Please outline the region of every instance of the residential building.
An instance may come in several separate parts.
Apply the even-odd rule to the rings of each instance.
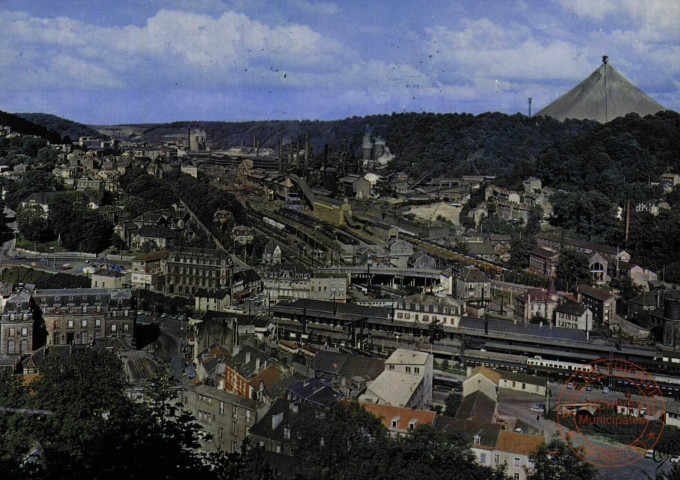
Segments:
[[[617,258],[621,261],[630,262],[630,255],[626,251],[613,246],[599,244],[560,236],[555,234],[547,233],[540,233],[536,235],[537,246],[551,249],[556,252],[559,252],[563,243],[565,249],[576,251],[590,257],[592,253],[598,253],[609,262],[615,262]]]
[[[192,413],[203,430],[212,437],[208,440],[204,436],[201,442],[202,448],[209,452],[220,451],[230,453],[240,452],[243,441],[248,435],[249,429],[258,422],[258,412],[256,402],[207,385],[184,384],[181,393],[181,410]]]
[[[529,265],[529,271],[538,275],[549,277],[553,277],[556,275],[557,267],[559,260],[559,252],[551,248],[541,247],[536,247],[530,252]]]
[[[525,293],[515,297],[514,316],[521,319],[526,322],[529,322],[535,318],[539,317],[552,324],[554,316],[554,311],[558,304],[558,296],[553,282],[551,281],[548,291],[537,288],[528,288]]]
[[[265,246],[262,259],[262,263],[266,265],[276,265],[281,264],[282,258],[282,252],[280,246],[276,244],[272,241],[269,241]]]
[[[328,407],[343,397],[342,393],[335,390],[332,386],[321,381],[315,378],[312,378],[287,387],[286,392],[286,399],[291,402],[321,407]]]
[[[226,289],[216,290],[199,289],[194,295],[194,309],[199,312],[205,312],[209,311],[222,312],[229,311],[232,304],[232,297],[230,291]]]
[[[91,279],[91,288],[103,288],[107,289],[122,288],[126,285],[126,275],[117,271],[106,269],[99,269],[92,274]]]
[[[190,295],[194,294],[200,289],[216,291],[229,286],[232,266],[232,262],[228,254],[220,250],[211,249],[191,248],[187,247],[170,252],[166,261],[166,291],[169,293]]]
[[[666,173],[661,176],[661,180],[660,182],[666,192],[673,191],[674,187],[680,184],[680,175],[673,173]]]
[[[347,397],[355,398],[360,393],[364,391],[367,383],[378,377],[384,370],[384,361],[380,359],[323,350],[316,354],[310,362],[310,367],[314,370],[316,378],[331,386],[342,393]]]
[[[328,300],[341,303],[346,301],[348,278],[346,274],[337,274],[317,272],[310,278],[309,293],[309,298],[313,298],[317,300]]]
[[[256,271],[252,269],[238,271],[233,273],[232,279],[231,290],[232,303],[237,304],[243,302],[244,299],[258,294],[262,291],[263,287],[262,279]]]
[[[165,262],[169,254],[167,250],[163,250],[141,255],[131,262],[131,287],[155,290],[163,290],[165,283],[165,277],[164,272],[166,267]]]
[[[250,429],[249,433],[253,446],[260,447],[267,451],[287,455],[292,455],[292,444],[296,437],[296,425],[308,418],[312,418],[323,413],[318,408],[308,404],[302,404],[279,398],[271,407]]]
[[[566,301],[559,305],[555,310],[555,325],[558,327],[569,328],[583,330],[587,332],[593,329],[593,315],[591,311],[586,305],[579,303],[570,301]]]
[[[495,402],[498,402],[499,389],[504,389],[544,396],[546,395],[547,387],[546,379],[531,375],[511,372],[502,370],[496,370],[483,366],[472,369],[463,384],[463,396],[466,397],[479,391]]]
[[[417,428],[422,425],[433,425],[437,416],[436,412],[432,411],[404,408],[387,405],[382,405],[371,403],[362,403],[361,406],[367,411],[376,417],[380,419],[383,425],[390,433],[394,437],[404,437],[410,434]]]
[[[264,289],[264,295],[272,304],[284,299],[311,298],[318,300],[325,300],[346,303],[348,278],[346,274],[336,274],[319,272],[313,273],[303,265],[291,263],[285,263],[278,265],[274,265],[261,272]]]
[[[95,340],[102,339],[118,338],[128,342],[132,342],[135,319],[135,313],[132,309],[132,293],[130,289],[47,289],[34,292],[33,298],[41,312],[45,323],[48,346],[53,345],[88,344]]]
[[[457,327],[460,319],[464,312],[465,306],[465,301],[454,299],[455,298],[420,294],[407,297],[400,301],[394,313],[394,319],[401,321],[415,323],[439,323],[446,326]]]
[[[470,300],[491,299],[491,282],[480,270],[473,266],[467,266],[460,271],[456,281],[456,298],[463,300]]]
[[[182,164],[181,167],[181,173],[184,173],[189,175],[195,178],[198,178],[198,167],[193,165],[186,164]]]
[[[608,326],[611,325],[616,316],[616,297],[609,291],[580,284],[577,288],[578,300],[589,308],[593,315],[593,318],[597,324]]]
[[[234,242],[240,245],[247,245],[253,242],[254,236],[254,230],[247,226],[238,225],[233,227],[232,232]]]
[[[257,387],[253,387],[251,382],[267,365],[269,358],[265,353],[256,348],[249,346],[244,346],[237,354],[226,360],[226,365],[223,386],[224,390],[231,393],[247,399],[255,399],[257,396]]]
[[[9,357],[14,361],[19,359],[21,355],[31,352],[34,348],[34,319],[31,304],[32,301],[30,293],[26,290],[20,290],[9,297],[5,302],[0,319],[0,357]]]

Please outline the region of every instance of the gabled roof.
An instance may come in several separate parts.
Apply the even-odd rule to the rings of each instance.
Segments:
[[[537,450],[545,441],[543,436],[537,436],[529,435],[513,432],[506,430],[502,430],[499,434],[496,449],[506,452],[524,455],[529,455]]]
[[[437,428],[448,432],[452,432],[461,434],[468,444],[473,445],[475,436],[479,436],[480,440],[479,445],[492,448],[496,446],[499,434],[501,430],[501,424],[474,420],[468,420],[460,418],[438,415],[435,420],[434,425]]]
[[[481,421],[486,422],[491,422],[494,420],[496,409],[496,402],[481,391],[477,391],[464,397],[458,410],[456,413],[456,418]]]
[[[280,381],[283,376],[282,372],[279,369],[272,365],[270,365],[258,374],[250,382],[251,386],[256,389],[260,388],[260,383],[264,383],[264,388],[266,389],[271,387]]]
[[[473,369],[469,377],[468,378],[472,377],[478,374],[481,374],[490,380],[496,385],[500,385],[499,384],[501,377],[500,373],[494,370],[484,366],[480,366]]]
[[[411,428],[416,428],[421,425],[432,425],[436,417],[436,412],[423,410],[414,409],[362,402],[361,405],[366,411],[381,419],[384,426],[389,429],[394,428],[405,431]],[[392,423],[393,419],[397,421],[396,428]]]
[[[604,302],[615,298],[613,294],[607,290],[596,288],[590,286],[584,285],[579,285],[577,288],[577,292],[582,294],[599,300]]]
[[[341,393],[336,391],[330,386],[316,379],[311,379],[289,386],[287,390],[307,403],[320,406],[328,406],[334,403],[343,396]]]
[[[384,361],[377,358],[373,358],[328,351],[320,351],[311,361],[310,367],[317,372],[346,378],[350,378],[358,375],[365,376],[371,379],[377,378],[384,369]]]
[[[557,306],[554,312],[561,313],[571,315],[580,316],[584,314],[588,309],[585,305],[575,302],[567,301]]]
[[[459,279],[464,282],[473,283],[486,283],[490,281],[477,267],[469,266],[462,269],[459,273]]]

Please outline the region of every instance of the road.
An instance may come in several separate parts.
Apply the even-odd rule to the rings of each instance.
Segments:
[[[568,430],[557,423],[540,416],[537,421],[537,414],[530,411],[530,407],[540,402],[545,402],[545,397],[514,392],[502,391],[499,406],[499,415],[506,417],[514,417],[536,429],[543,430],[547,442],[554,436],[564,439]],[[650,478],[655,478],[658,469],[665,471],[671,467],[668,462],[663,464],[657,463],[653,460],[643,458],[626,467],[613,468],[598,467],[598,471],[604,478],[609,479],[636,480]],[[613,392],[608,395],[603,394],[599,389],[591,392],[583,392],[584,398],[588,397],[592,400],[603,400],[614,401],[625,397],[623,393]],[[591,443],[608,451],[612,451],[616,447],[588,438]],[[558,394],[564,388],[563,384],[550,383],[551,392]],[[573,438],[572,443],[577,447],[585,443],[579,436]],[[556,395],[550,399],[550,408],[553,408],[557,401]]]

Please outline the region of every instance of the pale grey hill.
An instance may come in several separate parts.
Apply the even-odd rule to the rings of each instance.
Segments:
[[[629,113],[636,113],[642,116],[653,114],[666,109],[630,82],[610,64],[603,64],[582,82],[574,88],[541,110],[535,115],[550,117],[562,121],[568,118],[583,120],[589,119],[604,123],[625,115]],[[605,82],[607,94],[605,102]]]

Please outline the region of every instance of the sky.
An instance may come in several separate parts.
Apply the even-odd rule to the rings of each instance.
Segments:
[[[535,113],[588,76],[600,64],[602,55],[608,55],[612,66],[666,108],[680,110],[680,3],[675,0],[336,0],[0,0],[0,111],[50,113],[88,124],[150,123],[189,120],[341,119],[346,117],[403,112],[527,113],[527,98],[532,96]]]

